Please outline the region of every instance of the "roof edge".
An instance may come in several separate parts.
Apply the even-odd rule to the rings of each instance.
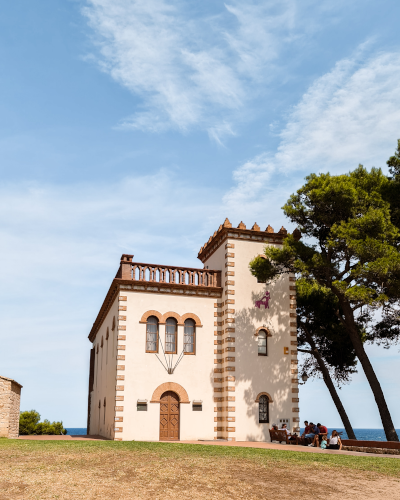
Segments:
[[[7,380],[11,382],[16,384],[17,385],[21,388],[22,388],[24,387],[13,379],[3,376],[0,375],[0,379]]]

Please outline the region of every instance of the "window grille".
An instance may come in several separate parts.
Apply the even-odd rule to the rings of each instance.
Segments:
[[[267,396],[266,395],[262,395],[259,399],[259,423],[269,423],[269,401]]]

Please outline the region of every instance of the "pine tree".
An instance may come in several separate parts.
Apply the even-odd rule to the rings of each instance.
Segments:
[[[385,195],[391,181],[378,169],[366,170],[360,165],[356,170],[344,175],[312,174],[306,178],[306,184],[290,197],[283,209],[286,215],[299,229],[285,239],[282,248],[270,247],[265,248],[265,258],[258,257],[249,264],[253,274],[264,281],[269,281],[281,274],[292,272],[298,276],[314,280],[322,287],[329,289],[337,299],[339,307],[334,311],[349,337],[366,376],[376,401],[387,440],[398,441],[398,437],[378,379],[364,347],[364,342],[359,327],[359,318],[363,316],[370,321],[366,326],[370,341],[374,341],[377,333],[373,320],[373,311],[398,303],[400,296],[400,275],[399,230],[391,217],[390,202]]]

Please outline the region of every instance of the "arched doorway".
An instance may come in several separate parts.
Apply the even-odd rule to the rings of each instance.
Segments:
[[[179,440],[180,414],[180,408],[179,399],[176,393],[172,391],[165,391],[160,398],[160,441],[170,441]]]

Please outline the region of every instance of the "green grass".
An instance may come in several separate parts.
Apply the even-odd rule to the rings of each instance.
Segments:
[[[18,454],[28,454],[55,453],[59,455],[77,452],[81,454],[94,454],[104,452],[120,453],[124,455],[133,452],[138,455],[156,454],[160,460],[188,460],[198,458],[223,459],[255,461],[259,465],[267,467],[273,463],[274,467],[287,468],[291,466],[318,469],[320,473],[325,469],[337,469],[343,473],[355,471],[376,473],[400,478],[400,458],[389,458],[313,453],[298,452],[290,450],[286,451],[222,446],[183,444],[136,442],[93,441],[44,441],[14,440],[0,439],[0,452],[7,451],[9,455]]]

